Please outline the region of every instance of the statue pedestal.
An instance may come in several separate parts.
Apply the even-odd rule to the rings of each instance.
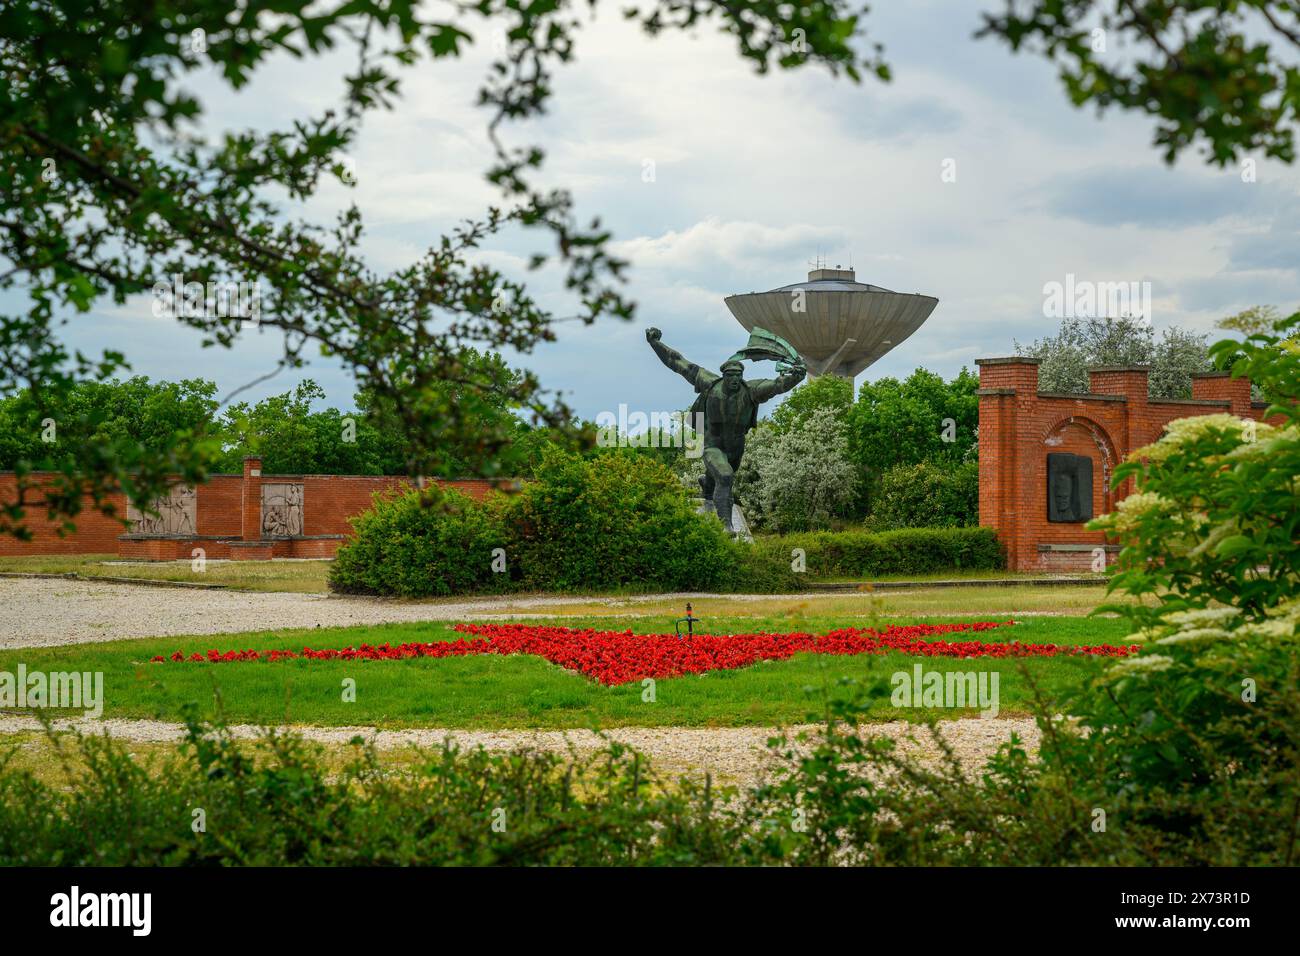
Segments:
[[[753,543],[753,538],[742,510],[738,504],[733,503],[732,510],[732,519],[733,537],[748,543]],[[695,498],[697,512],[712,515],[716,513],[714,503],[710,500],[706,500],[702,498]]]

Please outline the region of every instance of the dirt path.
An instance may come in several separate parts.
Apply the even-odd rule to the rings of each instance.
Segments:
[[[657,770],[670,776],[711,774],[721,783],[749,784],[759,779],[771,759],[765,742],[778,731],[763,727],[717,728],[661,727],[657,728],[616,728],[605,733],[607,737],[632,747],[646,755]],[[381,749],[440,746],[447,739],[464,748],[483,747],[492,751],[525,748],[557,752],[589,752],[606,746],[603,740],[591,731],[451,730],[434,728],[382,731],[366,727],[294,727],[304,737],[325,744],[345,744],[357,735],[372,741]],[[1038,748],[1039,732],[1032,718],[995,718],[944,721],[940,729],[965,767],[979,767],[1015,732],[1032,749]],[[149,720],[105,719],[55,722],[56,729],[108,734],[124,741],[155,743],[179,740],[184,734],[183,725]],[[900,721],[865,726],[864,733],[885,735],[897,739],[927,762],[937,761],[941,751],[926,728]],[[0,735],[40,731],[40,723],[33,717],[0,715]],[[249,740],[261,733],[258,727],[242,725],[230,728],[235,736]],[[816,730],[811,724],[789,728],[790,734]],[[909,734],[916,734],[916,743],[905,740]]]

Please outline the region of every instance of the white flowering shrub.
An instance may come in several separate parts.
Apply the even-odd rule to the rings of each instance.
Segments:
[[[1123,606],[1144,652],[1110,666],[1083,717],[1099,747],[1115,747],[1116,758],[1103,761],[1115,788],[1142,788],[1145,811],[1162,826],[1172,826],[1203,841],[1196,862],[1216,862],[1211,842],[1250,843],[1225,832],[1230,827],[1255,829],[1279,851],[1238,862],[1295,862],[1294,808],[1300,798],[1300,667],[1300,409],[1300,351],[1295,340],[1300,314],[1276,323],[1274,332],[1216,344],[1211,354],[1233,359],[1233,373],[1249,375],[1273,404],[1265,414],[1280,421],[1273,425],[1222,414],[1173,421],[1160,441],[1136,451],[1116,470],[1115,483],[1134,478],[1138,490],[1121,501],[1114,512],[1091,523],[1124,545],[1110,590],[1143,599]]]
[[[1206,607],[1213,602],[1237,605],[1246,617],[1257,617],[1294,592],[1300,567],[1300,549],[1296,545],[1300,521],[1300,428],[1293,416],[1280,428],[1223,413],[1173,421],[1162,440],[1134,452],[1116,471],[1117,482],[1131,476],[1137,479],[1138,491],[1120,501],[1115,511],[1092,523],[1126,545],[1119,558],[1114,588],[1125,593],[1154,595],[1157,603],[1142,612],[1150,622],[1170,611]]]
[[[736,492],[750,524],[757,529],[780,532],[827,529],[834,519],[851,516],[858,500],[859,470],[849,461],[844,426],[835,408],[823,407],[810,412],[799,427],[779,431],[766,421],[751,431],[736,482]]]

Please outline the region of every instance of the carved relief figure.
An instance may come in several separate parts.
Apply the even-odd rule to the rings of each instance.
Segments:
[[[128,519],[132,524],[132,533],[156,535],[191,535],[195,533],[197,496],[195,487],[187,485],[176,485],[171,487],[168,494],[153,499],[152,509],[156,514],[147,512],[128,505]]]
[[[299,483],[268,483],[262,485],[262,535],[268,537],[298,536],[303,534],[303,510],[304,494],[303,485]]]

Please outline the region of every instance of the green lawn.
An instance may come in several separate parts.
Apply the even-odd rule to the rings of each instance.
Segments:
[[[104,671],[106,717],[177,719],[180,705],[193,700],[209,715],[218,689],[227,719],[238,723],[287,722],[304,724],[466,728],[562,728],[677,725],[682,726],[769,725],[803,721],[827,694],[846,693],[840,679],[881,680],[922,660],[926,669],[999,672],[1001,715],[1027,714],[1031,694],[1027,674],[1055,705],[1103,665],[1100,660],[1061,658],[1024,660],[919,658],[895,654],[850,656],[801,655],[789,660],[658,681],[655,703],[644,703],[639,683],[607,688],[534,656],[488,656],[397,661],[304,661],[210,664],[149,664],[153,655],[209,650],[333,647],[371,643],[446,640],[458,636],[447,624],[428,623],[138,640],[0,652],[0,669]],[[1041,617],[980,635],[981,639],[1059,643],[1122,643],[1128,631],[1122,620],[1069,617]],[[707,629],[717,633],[793,629],[786,615],[710,619]],[[550,624],[632,627],[639,632],[672,632],[671,617],[645,616],[634,621],[570,617]],[[818,632],[866,620],[809,616],[799,619],[797,629]],[[885,695],[872,712],[881,719],[920,718],[925,711],[893,708]],[[356,680],[356,702],[342,701],[343,680]],[[974,714],[970,711],[940,710],[936,716],[953,717]],[[889,618],[874,623],[914,623],[924,618]]]
[[[0,558],[0,572],[51,574],[72,574],[85,577],[128,578],[215,585],[247,590],[322,593],[327,591],[327,575],[331,561],[319,560],[234,561],[207,561],[202,572],[193,570],[190,561],[144,562],[122,562],[114,554],[96,555],[47,555]]]
[[[723,595],[690,598],[680,594],[662,597],[627,595],[582,597],[568,603],[545,606],[545,614],[577,619],[587,617],[618,618],[610,626],[627,627],[627,622],[666,617],[670,631],[672,618],[682,617],[687,601],[709,627],[739,618],[763,618],[772,622],[770,629],[785,631],[806,629],[807,620],[838,622],[838,626],[862,620],[866,615],[881,618],[919,618],[943,615],[968,618],[1003,619],[1016,614],[1088,615],[1101,603],[1130,603],[1122,596],[1107,596],[1103,587],[1065,586],[1001,586],[946,588],[925,587],[878,590],[867,587],[849,591],[822,592],[817,594]],[[507,595],[494,610],[502,614],[534,615],[541,611]]]
[[[17,557],[0,557],[0,573],[72,574],[83,577],[127,578],[212,585],[248,590],[323,593],[328,591],[327,576],[331,561],[322,560],[228,561],[209,560],[202,571],[193,571],[190,560],[158,562],[124,562],[112,554],[92,555],[44,555]],[[951,570],[927,574],[878,576],[874,580],[882,582],[907,581],[1007,581],[1040,580],[1048,576],[1000,571]],[[819,578],[810,576],[808,584],[837,584],[860,583],[863,578],[846,576]],[[607,592],[614,595],[636,595],[637,588],[621,588]],[[1082,577],[1095,577],[1099,585],[1105,580],[1101,575],[1078,575]],[[976,589],[960,588],[955,593],[968,593]]]

